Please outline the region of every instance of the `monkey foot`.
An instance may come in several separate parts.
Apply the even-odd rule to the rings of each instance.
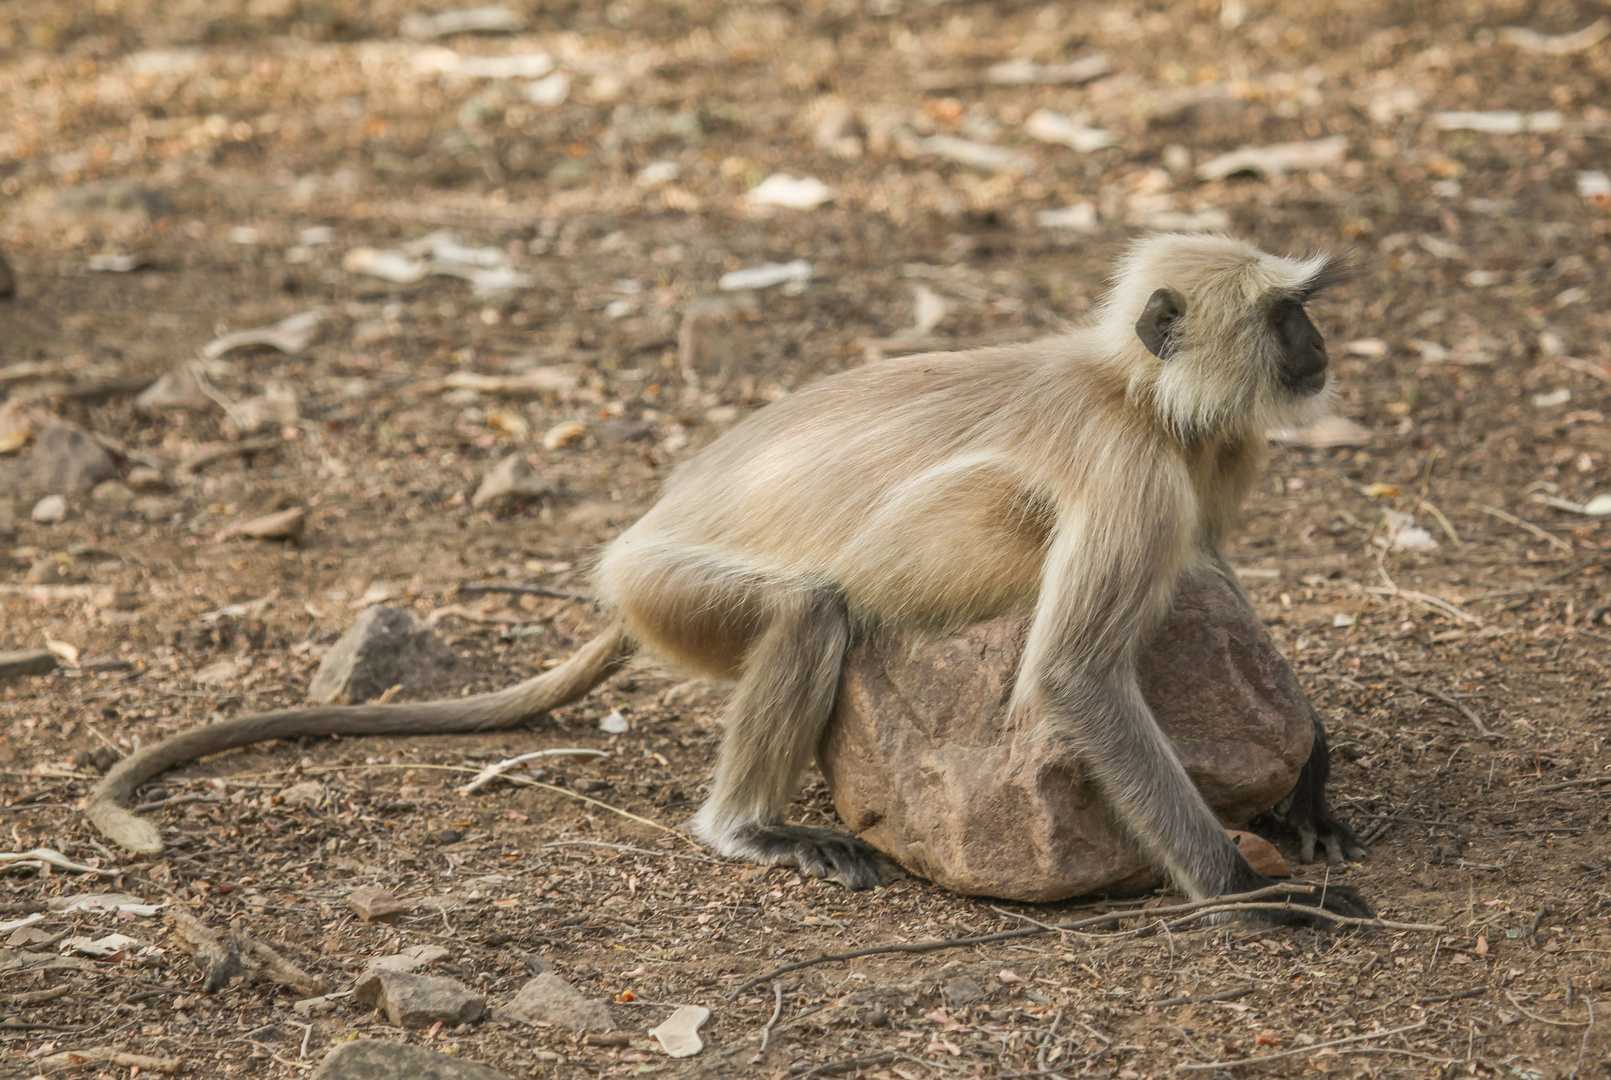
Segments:
[[[1374,910],[1355,888],[1331,883],[1306,887],[1294,887],[1290,893],[1263,898],[1259,903],[1290,903],[1292,910],[1248,912],[1245,917],[1252,921],[1291,925],[1305,925],[1323,929],[1336,924],[1330,920],[1307,914],[1302,909],[1306,907],[1320,909],[1350,918],[1371,919],[1376,917]],[[1262,883],[1241,887],[1238,891],[1250,891],[1264,886],[1282,884],[1272,879],[1265,879]]]
[[[1344,860],[1361,860],[1369,851],[1349,826],[1335,816],[1321,786],[1306,785],[1300,780],[1299,787],[1266,815],[1277,827],[1297,837],[1300,845],[1300,856],[1303,862],[1315,862],[1317,844],[1324,848],[1327,865],[1337,866]]]
[[[765,864],[797,866],[802,872],[816,877],[837,882],[853,890],[872,888],[882,883],[882,874],[875,850],[861,840],[829,830],[782,824],[745,826],[735,835],[729,847],[731,854]]]

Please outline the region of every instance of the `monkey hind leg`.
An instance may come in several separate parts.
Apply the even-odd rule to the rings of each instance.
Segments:
[[[1329,778],[1329,749],[1326,733],[1318,715],[1310,708],[1314,737],[1311,753],[1301,771],[1295,786],[1266,816],[1276,827],[1299,837],[1301,858],[1305,862],[1314,862],[1317,842],[1325,848],[1327,865],[1339,865],[1344,859],[1355,860],[1363,857],[1369,849],[1356,836],[1348,825],[1336,817],[1329,803],[1325,788]]]
[[[830,718],[850,633],[848,615],[840,598],[825,589],[787,589],[773,596],[764,626],[748,651],[725,717],[725,727],[711,794],[691,825],[696,836],[725,856],[767,864],[798,866],[803,872],[857,889],[874,887],[883,880],[875,852],[862,841],[828,830],[784,824],[782,816]]]

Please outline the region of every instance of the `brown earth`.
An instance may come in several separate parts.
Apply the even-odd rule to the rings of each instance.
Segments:
[[[0,686],[0,827],[12,852],[46,845],[102,871],[95,879],[20,863],[0,875],[0,915],[20,919],[56,896],[115,888],[241,929],[342,989],[375,957],[427,942],[451,950],[432,970],[507,999],[539,953],[588,996],[636,998],[610,1009],[631,1040],[613,1048],[497,1021],[406,1036],[348,998],[299,1015],[290,989],[238,983],[210,996],[160,917],[48,914],[0,941],[0,1075],[28,1076],[60,1049],[184,1057],[191,1076],[301,1076],[338,1038],[408,1038],[523,1076],[639,1075],[1226,1076],[1187,1067],[1286,1052],[1263,1075],[1587,1077],[1611,1073],[1606,812],[1608,542],[1604,520],[1538,502],[1584,502],[1608,486],[1608,212],[1593,180],[1611,148],[1611,43],[1552,53],[1503,31],[1577,32],[1605,14],[1598,3],[997,3],[825,0],[773,5],[524,3],[522,32],[418,44],[396,33],[409,8],[392,0],[12,1],[0,8],[0,242],[18,291],[0,310],[0,386],[119,447],[119,469],[159,468],[167,489],[70,494],[64,523],[34,525],[27,496],[0,557],[0,650],[64,642],[79,664]],[[584,602],[459,594],[469,579],[581,586],[588,554],[649,503],[664,472],[750,408],[875,352],[1030,336],[1080,316],[1127,238],[1185,213],[1282,251],[1358,249],[1366,272],[1317,311],[1335,351],[1340,411],[1369,430],[1364,446],[1281,449],[1232,557],[1333,731],[1336,803],[1375,846],[1364,862],[1334,872],[1395,920],[1445,928],[1360,935],[1135,921],[943,951],[821,963],[726,997],[732,987],[819,952],[980,934],[1079,916],[1087,904],[991,906],[908,878],[863,895],[780,871],[710,862],[674,833],[697,801],[716,738],[712,697],[645,663],[531,733],[263,746],[180,770],[144,792],[172,845],[160,858],[132,859],[101,847],[74,809],[112,750],[240,710],[299,702],[323,649],[376,597],[430,616],[487,688],[564,656],[594,625]],[[482,299],[451,275],[400,285],[342,268],[352,248],[397,246],[444,227],[535,281]],[[214,337],[316,308],[322,334],[298,356],[253,347],[205,364],[209,391],[234,408],[141,413],[133,396]],[[1225,150],[1337,136],[1341,159],[1283,176],[1196,180],[1192,170]],[[454,793],[469,770],[519,751],[567,744],[609,749],[601,765],[548,764],[532,786]],[[434,46],[493,57],[548,50],[573,81],[562,104],[528,101],[525,78],[482,78]],[[469,504],[484,471],[519,450],[555,492],[501,518]],[[1006,59],[1059,63],[1102,52],[1111,73],[1085,85],[995,85],[985,72]],[[704,1054],[674,1063],[643,1033],[668,1015],[662,1001],[711,1007]],[[519,397],[439,385],[450,374],[512,375],[552,366],[576,375],[577,389]],[[744,192],[777,171],[822,179],[836,198],[815,210],[753,207]],[[812,280],[731,303],[721,273],[802,257]],[[1025,134],[1037,107],[1113,132],[1113,147],[1079,152]],[[1024,159],[996,173],[937,157],[934,134],[998,144]],[[383,884],[415,907],[393,924],[358,922],[343,900],[359,884]],[[298,545],[231,536],[233,523],[298,505],[309,513]],[[111,957],[25,969],[76,935],[136,939]],[[1517,134],[1439,129],[1439,111],[1520,109]],[[1099,219],[1090,232],[1040,225],[1037,212],[1090,201]],[[1390,550],[1391,512],[1412,514],[1437,547]],[[796,820],[834,824],[820,780],[802,794]],[[90,256],[135,254],[150,264],[130,274],[92,271]],[[241,449],[180,477],[176,465],[215,441]],[[580,440],[548,450],[542,435],[565,421],[587,425]],[[24,587],[39,560],[57,562],[66,583]],[[614,708],[632,725],[613,737],[596,726]],[[286,1042],[244,1038],[272,1022]]]

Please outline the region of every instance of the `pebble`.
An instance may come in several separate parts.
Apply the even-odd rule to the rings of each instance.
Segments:
[[[67,507],[66,500],[60,495],[49,495],[37,501],[31,512],[31,518],[34,522],[42,524],[52,524],[59,523],[67,517]]]
[[[973,1004],[983,999],[986,995],[986,991],[974,979],[963,977],[949,981],[942,989],[942,996],[948,1005],[954,1008],[958,1008]]]
[[[312,1075],[312,1080],[397,1080],[405,1077],[409,1080],[511,1080],[506,1074],[479,1063],[427,1050],[408,1044],[377,1039],[360,1039],[339,1044],[326,1056]]]
[[[552,488],[531,466],[520,453],[513,453],[504,458],[486,474],[471,500],[472,506],[478,509],[507,510],[532,501],[552,492]]]
[[[173,409],[203,412],[218,408],[218,403],[204,391],[194,367],[187,363],[161,376],[135,398],[135,407],[143,412],[152,413]]]
[[[649,1031],[657,1040],[668,1055],[674,1058],[690,1057],[700,1052],[704,1045],[697,1031],[709,1018],[711,1011],[701,1006],[684,1005],[678,1007],[664,1022]]]
[[[24,583],[31,585],[57,584],[65,580],[58,563],[52,558],[46,556],[35,559],[24,577]]]
[[[409,947],[396,954],[380,957],[371,963],[368,970],[382,971],[411,972],[451,956],[450,950],[442,946],[433,944],[423,944]]]
[[[168,485],[161,471],[155,467],[141,465],[132,468],[127,476],[126,481],[130,487],[137,491],[149,492],[166,490]]]
[[[304,781],[285,788],[277,793],[277,798],[283,805],[300,806],[316,808],[324,802],[328,790],[317,781]]]
[[[239,535],[254,539],[297,541],[304,535],[306,524],[306,510],[300,506],[255,518],[236,526],[232,531]]]
[[[130,506],[136,496],[134,490],[122,481],[116,480],[106,480],[92,488],[90,497],[92,502],[114,510],[122,510]]]
[[[427,691],[439,688],[457,674],[461,661],[436,634],[409,612],[377,603],[366,610],[325,656],[309,686],[308,700],[322,704],[357,704],[377,697],[399,683],[408,691]]]
[[[399,900],[387,890],[374,886],[363,886],[350,893],[347,898],[347,904],[367,923],[390,920],[398,917],[408,911],[408,906]]]
[[[117,470],[111,456],[89,435],[76,427],[62,422],[49,422],[34,436],[32,449],[24,459],[8,470],[15,477],[11,485],[19,489],[41,492],[66,493],[89,490],[102,481],[117,477]]]
[[[411,1029],[427,1028],[434,1024],[455,1025],[473,1022],[482,1016],[486,1007],[485,998],[453,979],[373,968],[360,977],[354,986],[354,996],[359,1002],[380,1008],[394,1026]]]
[[[523,985],[510,1002],[499,1010],[502,1015],[528,1024],[549,1023],[577,1032],[597,1031],[606,1032],[615,1030],[615,1025],[604,1003],[584,996],[561,977],[551,972],[536,976]]]

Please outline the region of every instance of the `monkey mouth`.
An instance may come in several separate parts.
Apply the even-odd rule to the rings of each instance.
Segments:
[[[1313,396],[1323,390],[1327,382],[1327,368],[1323,366],[1308,372],[1284,372],[1282,381],[1289,392],[1297,397],[1308,397]]]

